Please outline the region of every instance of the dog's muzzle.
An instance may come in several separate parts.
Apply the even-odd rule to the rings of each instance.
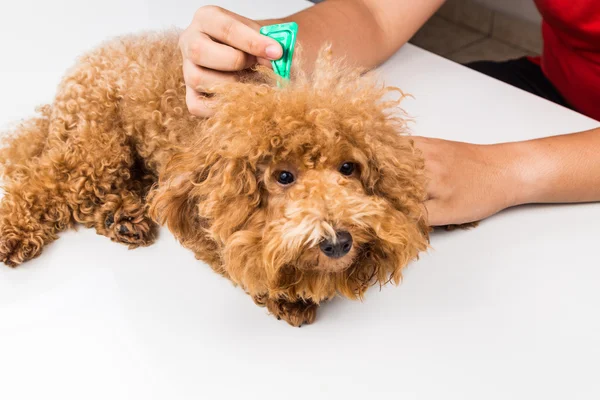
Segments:
[[[320,243],[320,251],[328,257],[336,259],[344,256],[349,253],[352,247],[353,240],[351,234],[345,231],[343,232],[336,232],[336,240],[334,241],[328,239],[324,240]]]

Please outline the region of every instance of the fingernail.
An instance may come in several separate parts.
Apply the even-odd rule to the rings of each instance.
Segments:
[[[266,47],[265,52],[268,58],[272,60],[278,60],[282,55],[282,50],[281,46],[277,44],[273,44]]]

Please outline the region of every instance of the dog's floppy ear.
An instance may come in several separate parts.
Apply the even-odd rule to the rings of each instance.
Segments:
[[[209,230],[214,239],[221,243],[225,242],[234,232],[244,227],[247,220],[259,209],[261,202],[261,190],[256,169],[245,158],[235,157],[218,157],[205,172],[205,179],[195,185],[194,192],[201,200],[198,205],[199,215],[208,220],[210,226]]]
[[[216,153],[202,154],[189,152],[174,156],[150,197],[150,216],[161,224],[165,224],[181,241],[193,241],[201,235],[208,234],[219,243],[224,243],[231,234],[242,227],[246,221],[260,205],[260,191],[255,169],[244,158],[226,157]]]
[[[426,198],[424,166],[424,161],[419,151],[415,148],[414,143],[408,136],[401,136],[397,134],[374,135],[370,143],[372,157],[369,161],[369,167],[364,176],[365,185],[373,194],[386,198],[396,209],[401,211],[418,224],[424,235],[428,236],[429,229],[426,222],[426,218],[422,204]]]
[[[188,240],[199,234],[203,225],[197,210],[197,198],[193,195],[194,181],[197,176],[187,163],[189,158],[182,154],[177,154],[168,164],[165,172],[160,178],[158,183],[149,194],[149,211],[151,218],[162,225],[166,225],[173,234],[180,240]]]

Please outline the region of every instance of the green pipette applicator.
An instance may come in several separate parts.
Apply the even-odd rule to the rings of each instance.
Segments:
[[[271,61],[274,72],[285,80],[290,80],[290,73],[295,45],[297,36],[298,26],[296,22],[286,23],[264,26],[260,29],[260,33],[276,40],[281,44],[284,53],[280,59]]]

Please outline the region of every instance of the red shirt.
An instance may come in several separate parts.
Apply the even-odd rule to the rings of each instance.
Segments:
[[[544,42],[544,46],[541,62],[543,72],[568,102],[580,112],[600,121],[600,0],[534,0],[543,18],[542,30]]]

